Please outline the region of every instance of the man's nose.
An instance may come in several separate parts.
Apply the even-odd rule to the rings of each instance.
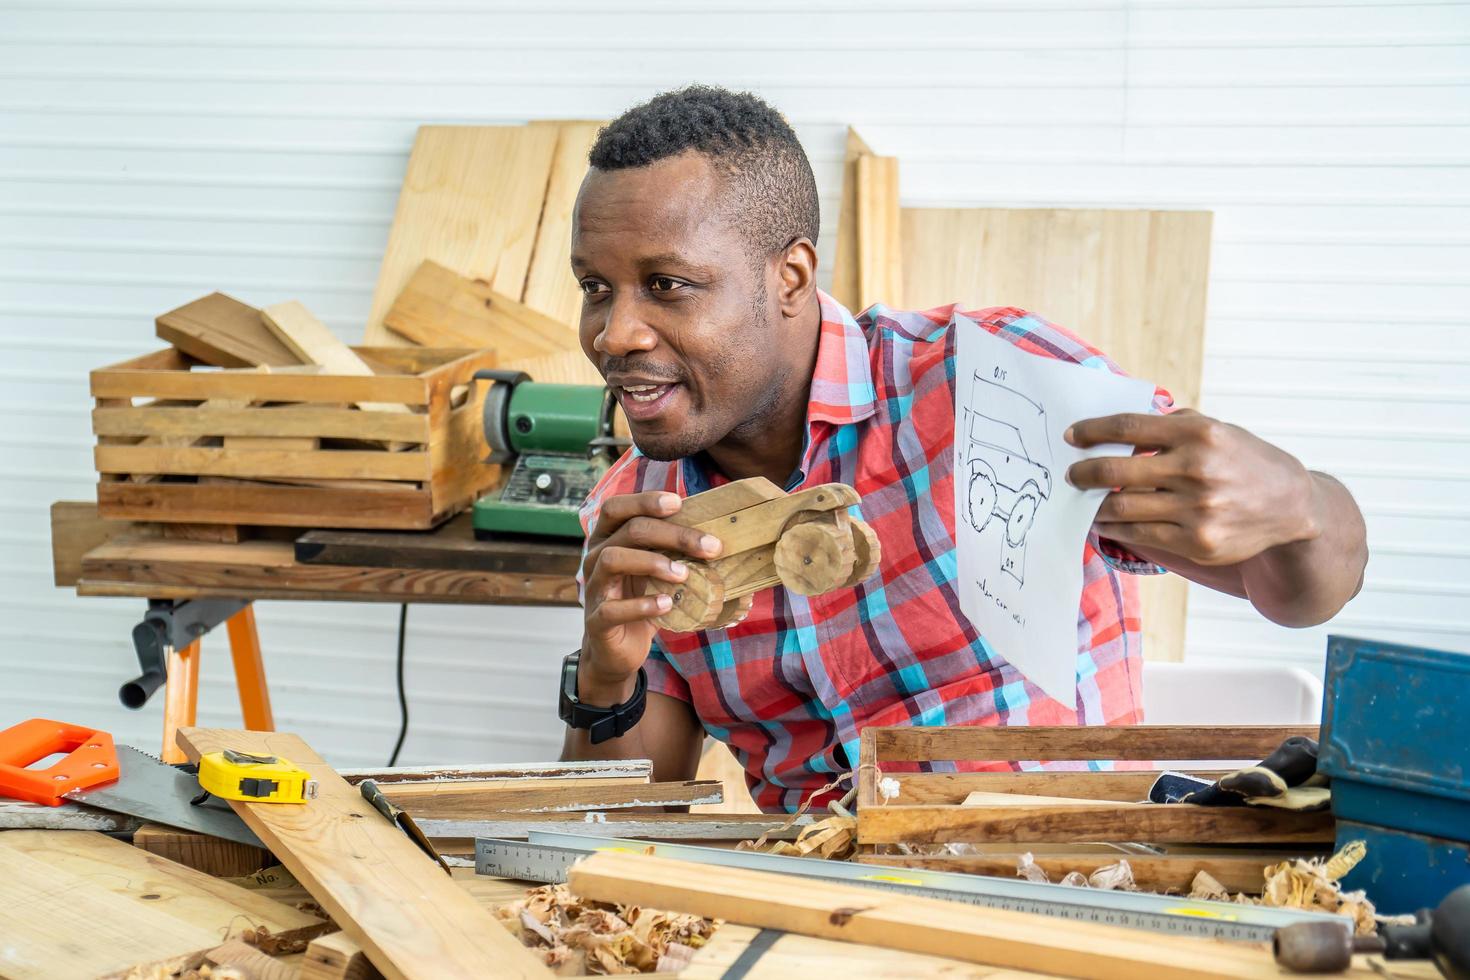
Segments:
[[[653,328],[640,316],[635,297],[625,295],[621,297],[615,294],[607,305],[607,314],[601,331],[594,342],[594,348],[611,356],[626,356],[631,352],[652,350],[657,344],[657,335]]]

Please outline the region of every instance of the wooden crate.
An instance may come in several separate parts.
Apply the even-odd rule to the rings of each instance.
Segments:
[[[434,527],[468,505],[497,479],[498,467],[482,464],[486,452],[479,411],[487,385],[470,383],[475,371],[496,365],[491,351],[414,348],[353,348],[378,374],[371,377],[211,370],[176,349],[162,350],[91,373],[99,511],[101,517],[139,521],[416,530]],[[223,448],[224,437],[281,438],[280,447]],[[357,403],[400,404],[407,411],[365,410]],[[317,440],[318,448],[301,448],[300,439]]]
[[[1018,856],[1029,851],[1054,880],[1067,870],[1090,871],[1126,856],[1141,887],[1159,890],[1186,890],[1196,870],[1206,870],[1235,890],[1259,889],[1263,865],[1288,856],[1320,853],[1333,842],[1334,824],[1330,813],[1300,813],[1264,807],[1208,807],[1138,803],[1164,768],[1209,776],[1220,771],[1199,767],[1223,760],[1259,760],[1273,752],[1288,735],[1319,736],[1316,727],[1288,726],[870,727],[861,733],[858,781],[859,861],[1014,877]],[[1115,771],[951,772],[914,771],[931,762],[1043,762],[1109,761],[1139,764]],[[1089,805],[1031,802],[964,806],[962,801],[976,791],[1099,801]],[[1155,845],[1163,854],[1123,853],[1112,845],[1128,842]],[[877,785],[887,775],[899,781],[899,796],[885,802]],[[970,844],[966,854],[902,852],[941,851],[944,844]]]

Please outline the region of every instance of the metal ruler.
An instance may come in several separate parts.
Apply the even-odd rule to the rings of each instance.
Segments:
[[[1040,914],[1069,920],[1144,929],[1168,934],[1256,942],[1269,941],[1277,929],[1298,922],[1327,921],[1343,925],[1343,917],[1330,914],[1171,897],[1151,893],[1111,891],[939,871],[849,863],[696,846],[531,830],[527,842],[477,838],[475,864],[477,874],[546,882],[566,882],[568,867],[588,854],[600,850],[621,850],[710,865],[782,873],[1012,911]]]

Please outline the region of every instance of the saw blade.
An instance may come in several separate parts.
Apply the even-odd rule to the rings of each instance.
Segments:
[[[203,792],[196,777],[186,773],[130,746],[117,745],[120,778],[115,782],[66,794],[65,798],[177,828],[190,830],[257,847],[265,847],[259,839],[232,810],[219,809],[211,798],[206,805],[195,806],[189,802]]]

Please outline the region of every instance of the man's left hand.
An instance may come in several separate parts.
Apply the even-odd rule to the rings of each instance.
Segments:
[[[1168,415],[1122,414],[1080,421],[1069,429],[1064,438],[1079,449],[1109,443],[1135,446],[1135,456],[1090,458],[1069,467],[1067,481],[1082,489],[1110,489],[1095,519],[1102,536],[1126,546],[1167,552],[1203,566],[1235,565],[1281,544],[1312,539],[1321,535],[1314,479],[1297,459],[1239,427],[1185,409]]]

